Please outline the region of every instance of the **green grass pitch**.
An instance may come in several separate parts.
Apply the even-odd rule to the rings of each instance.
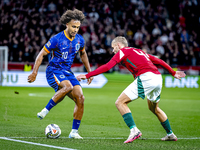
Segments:
[[[44,108],[49,100],[54,95],[54,90],[51,88],[21,87],[0,87],[0,137],[6,137],[12,140],[12,141],[0,139],[1,150],[12,150],[47,150],[60,149],[58,147],[84,150],[126,150],[132,149],[143,150],[161,150],[175,149],[180,150],[200,149],[200,90],[193,88],[163,88],[159,105],[162,110],[164,110],[168,117],[173,131],[178,136],[178,142],[167,142],[159,140],[167,134],[160,124],[158,120],[148,109],[146,100],[139,99],[128,104],[131,110],[137,126],[143,134],[141,139],[138,139],[128,144],[123,143],[127,138],[129,134],[129,130],[120,114],[115,106],[115,101],[122,91],[133,81],[133,77],[130,75],[112,74],[103,74],[107,77],[108,82],[103,88],[99,89],[83,88],[85,99],[85,109],[84,114],[79,131],[80,135],[85,139],[81,140],[75,140],[67,138],[71,129],[73,116],[74,102],[67,97],[55,107],[51,111],[43,120],[39,120],[36,116],[37,112]],[[62,131],[60,138],[56,139],[46,139],[44,133],[45,128],[49,123],[54,123],[59,125]],[[13,139],[23,141],[32,142],[32,144],[28,143],[14,142]],[[56,146],[55,148],[42,145],[35,145],[38,143],[52,146]]]

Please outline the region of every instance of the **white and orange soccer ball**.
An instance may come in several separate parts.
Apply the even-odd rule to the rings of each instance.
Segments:
[[[59,126],[55,124],[49,124],[45,129],[45,134],[47,138],[55,139],[59,137],[61,134],[61,130]]]

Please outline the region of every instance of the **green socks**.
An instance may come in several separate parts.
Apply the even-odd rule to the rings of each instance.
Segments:
[[[131,128],[136,127],[136,125],[134,121],[131,113],[127,113],[122,116],[125,122],[130,129],[133,129]],[[162,122],[161,123],[161,124],[166,131],[168,135],[169,134],[173,133],[168,119],[166,121]]]
[[[173,133],[168,119],[166,121],[162,122],[161,123],[161,124],[166,131],[168,135],[169,134]]]
[[[131,128],[136,127],[136,125],[134,121],[131,113],[127,113],[122,116],[125,122],[130,129],[133,129]]]

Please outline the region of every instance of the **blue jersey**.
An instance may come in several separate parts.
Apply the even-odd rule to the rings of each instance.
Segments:
[[[78,34],[77,33],[74,39],[70,39],[67,35],[65,30],[57,34],[50,38],[50,40],[45,44],[44,49],[47,53],[53,52],[53,54],[48,66],[64,71],[70,71],[71,73],[71,66],[74,60],[75,56],[78,51],[82,51],[86,48],[84,46],[85,42],[82,36]]]

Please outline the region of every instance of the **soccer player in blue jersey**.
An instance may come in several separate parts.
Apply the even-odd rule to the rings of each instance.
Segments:
[[[68,10],[61,16],[60,21],[62,24],[66,26],[66,29],[50,38],[51,39],[47,42],[38,55],[35,61],[33,71],[28,77],[28,82],[34,82],[36,78],[38,71],[39,67],[41,64],[44,57],[45,56],[53,51],[52,57],[46,69],[46,78],[50,86],[55,90],[55,94],[49,101],[45,108],[41,112],[37,113],[37,118],[43,119],[53,107],[64,99],[66,95],[70,98],[75,102],[75,106],[73,116],[73,120],[72,129],[69,135],[69,138],[82,139],[82,138],[78,133],[78,129],[80,125],[84,110],[84,98],[83,94],[82,89],[79,82],[76,78],[71,70],[71,66],[75,57],[76,53],[80,52],[79,53],[82,61],[88,73],[91,71],[87,55],[85,51],[85,47],[84,46],[85,42],[82,36],[77,33],[79,29],[81,24],[85,17],[81,11],[76,9],[72,10]],[[88,78],[88,85],[92,82],[93,78]]]

